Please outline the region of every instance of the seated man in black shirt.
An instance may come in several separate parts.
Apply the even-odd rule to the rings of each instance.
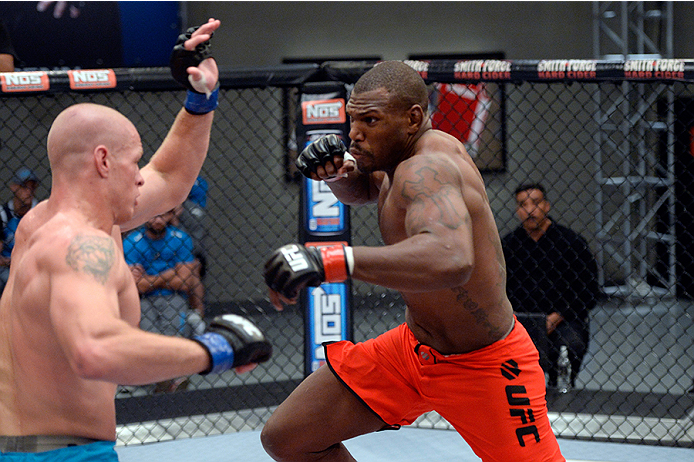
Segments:
[[[588,346],[589,334],[588,312],[595,306],[598,291],[597,264],[585,240],[575,232],[557,223],[548,216],[550,205],[545,196],[545,189],[540,184],[523,184],[515,190],[516,212],[522,224],[503,238],[502,242],[507,268],[507,293],[515,311],[522,313],[545,313],[548,339],[548,363],[549,387],[556,387],[558,373],[557,362],[561,345],[566,345],[571,366],[570,384],[575,387],[575,380]]]

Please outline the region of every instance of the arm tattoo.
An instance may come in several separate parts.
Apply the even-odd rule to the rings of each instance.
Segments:
[[[113,240],[110,238],[80,234],[74,237],[67,250],[66,263],[76,271],[81,271],[87,274],[91,274],[100,284],[105,284],[115,260],[115,252]]]
[[[424,167],[416,172],[418,179],[405,181],[401,195],[417,204],[421,210],[428,212],[432,210],[432,207],[438,211],[441,224],[451,229],[456,229],[462,224],[467,221],[469,217],[463,217],[452,203],[451,199],[451,195],[458,194],[453,186],[443,182],[438,178],[439,174],[437,171],[429,167]]]

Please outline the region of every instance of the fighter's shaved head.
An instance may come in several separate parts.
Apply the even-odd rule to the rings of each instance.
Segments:
[[[414,105],[420,105],[426,114],[428,107],[428,94],[426,85],[420,75],[411,66],[399,61],[387,61],[378,64],[362,76],[355,85],[353,89],[353,93],[363,93],[384,88],[389,94],[390,102],[407,110]]]
[[[105,106],[89,103],[82,103],[69,107],[60,113],[54,121],[48,135],[47,150],[52,169],[56,169],[73,157],[88,153],[99,145],[105,145],[111,150],[131,141],[133,136],[137,136],[137,131],[131,122],[124,116],[115,110]]]

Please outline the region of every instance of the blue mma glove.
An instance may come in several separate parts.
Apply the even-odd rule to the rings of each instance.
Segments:
[[[257,326],[247,319],[233,314],[226,314],[214,318],[204,334],[192,338],[206,349],[210,357],[210,367],[200,374],[218,373],[247,364],[264,362],[270,358],[272,353],[272,345],[266,340],[264,335]]]

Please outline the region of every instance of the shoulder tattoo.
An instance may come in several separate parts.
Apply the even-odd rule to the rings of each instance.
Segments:
[[[421,207],[421,211],[429,213],[434,210],[438,212],[440,223],[451,229],[455,229],[462,225],[469,223],[469,217],[461,214],[452,201],[450,196],[459,194],[451,185],[446,183],[439,178],[439,172],[433,168],[425,166],[415,172],[410,179],[406,180],[403,184],[402,195],[417,204]]]
[[[115,248],[113,240],[110,238],[92,235],[78,234],[72,240],[67,251],[66,262],[70,267],[76,271],[92,275],[100,284],[105,284],[109,276],[110,271],[115,261]]]

